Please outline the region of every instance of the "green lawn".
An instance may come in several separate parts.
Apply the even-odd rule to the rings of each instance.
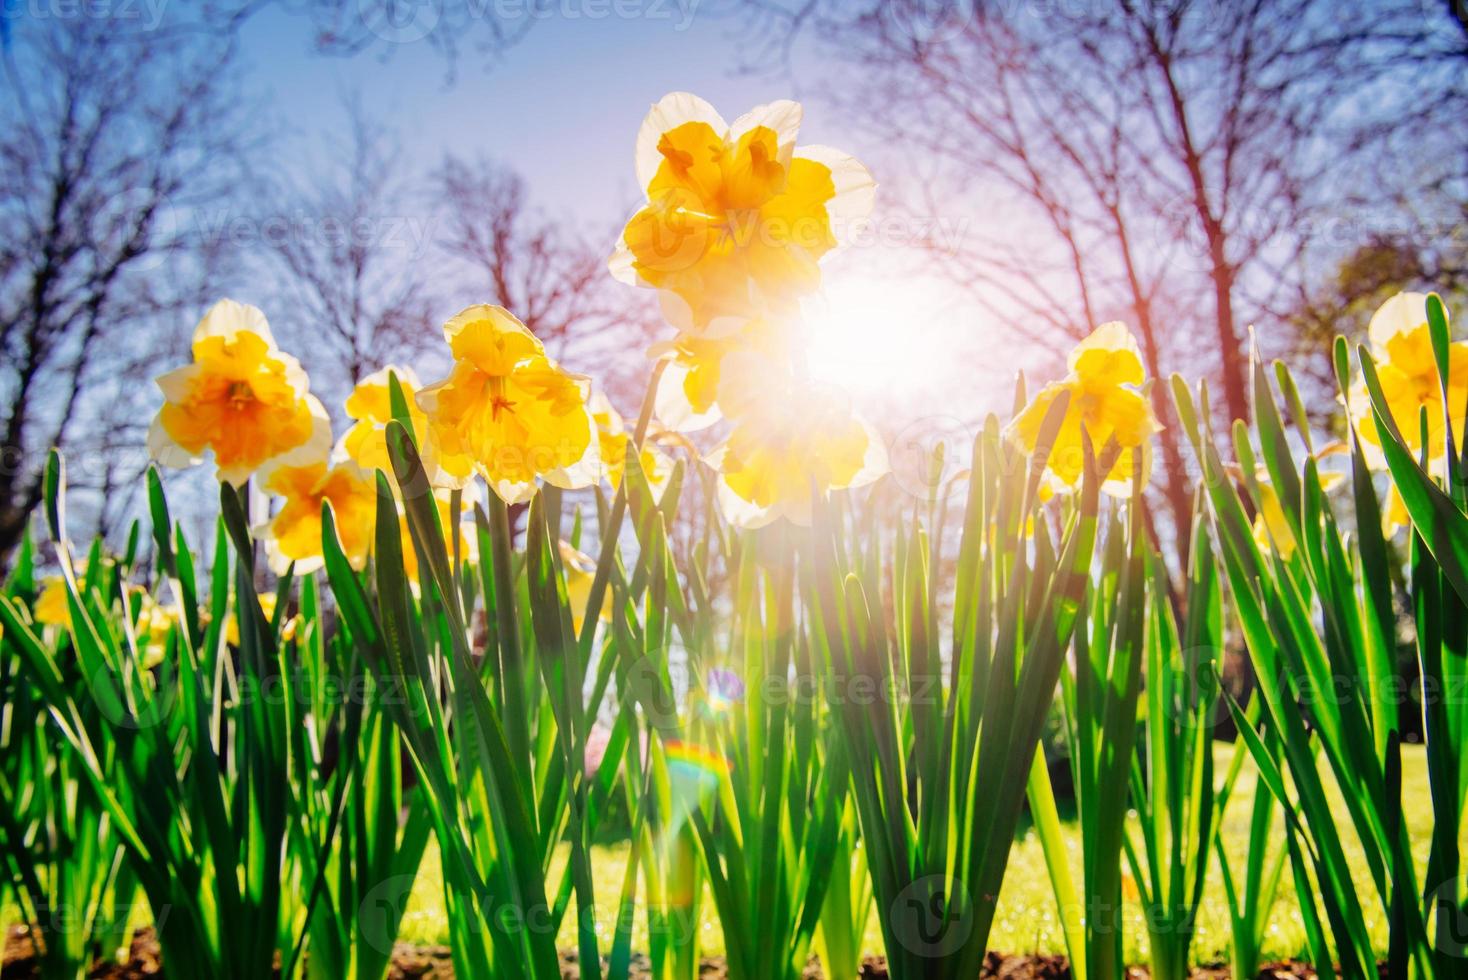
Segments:
[[[1000,897],[998,913],[990,946],[1006,952],[1065,952],[1040,845],[1034,834],[1026,834],[1016,845]],[[442,944],[448,941],[441,914],[441,882],[437,851],[431,847],[416,883],[403,926],[403,939],[420,944]],[[1403,748],[1403,794],[1405,814],[1421,874],[1426,862],[1432,820],[1424,753],[1420,745]],[[1226,962],[1229,944],[1229,912],[1215,861],[1211,867],[1192,951],[1196,963]],[[1266,959],[1304,956],[1306,952],[1297,904],[1287,868],[1264,951]],[[1224,823],[1225,848],[1235,869],[1242,869],[1248,834],[1248,818],[1257,781],[1251,766],[1246,763]],[[1365,916],[1380,950],[1386,949],[1386,926],[1346,812],[1335,792],[1340,826],[1362,890],[1361,900]],[[620,890],[629,850],[627,844],[597,848],[596,887],[598,898],[612,907]],[[1147,961],[1147,941],[1141,909],[1131,902],[1126,946],[1128,963]],[[709,901],[705,901],[704,950],[711,955],[723,951],[723,937]],[[872,915],[867,935],[867,951],[882,952],[882,941],[876,917]],[[1069,827],[1070,847],[1080,867],[1080,828]],[[633,948],[645,949],[645,919],[639,914]],[[1220,743],[1216,751],[1220,771],[1227,765],[1234,747]],[[575,941],[568,917],[561,941],[570,947]],[[598,930],[609,938],[611,912]],[[558,880],[561,863],[554,869]]]

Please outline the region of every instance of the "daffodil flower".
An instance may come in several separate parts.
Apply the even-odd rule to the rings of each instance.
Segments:
[[[1374,314],[1367,329],[1382,391],[1390,412],[1408,448],[1417,456],[1424,450],[1419,413],[1426,408],[1428,457],[1436,458],[1444,452],[1447,427],[1443,405],[1442,388],[1427,323],[1426,294],[1406,292],[1388,299]],[[1462,445],[1464,413],[1468,410],[1468,340],[1450,343],[1448,396],[1456,445]],[[1359,380],[1350,391],[1350,409],[1367,463],[1380,470],[1386,465],[1364,382]]]
[[[1063,487],[1077,487],[1084,472],[1083,434],[1089,438],[1094,451],[1099,457],[1113,438],[1118,452],[1101,488],[1118,496],[1130,495],[1134,473],[1140,469],[1141,482],[1146,485],[1151,462],[1150,439],[1160,429],[1147,396],[1138,389],[1145,375],[1136,340],[1122,323],[1112,321],[1097,328],[1069,354],[1067,377],[1044,386],[1011,422],[1007,430],[1011,439],[1027,454],[1048,449],[1047,469]],[[1053,446],[1037,446],[1043,421],[1051,405],[1063,392],[1069,392],[1069,401]]]
[[[259,591],[256,596],[267,623],[273,620],[278,602],[278,594],[273,591]],[[238,648],[240,641],[239,623],[236,611],[232,610],[226,622],[225,637],[228,644]],[[281,639],[287,642],[294,638],[302,618],[296,614],[285,621],[281,628]]]
[[[524,503],[534,495],[537,478],[568,490],[592,485],[599,472],[599,451],[588,406],[589,382],[567,372],[547,357],[541,344],[520,321],[502,307],[481,305],[467,308],[445,324],[444,332],[456,362],[448,378],[422,389],[416,396],[437,449],[436,468],[449,480],[461,483],[478,471],[506,503]]]
[[[1260,467],[1256,470],[1254,483],[1258,506],[1253,525],[1253,535],[1256,544],[1263,553],[1275,552],[1287,562],[1297,550],[1296,536],[1277,492],[1270,482],[1268,468]],[[1321,488],[1328,491],[1343,482],[1346,474],[1333,470],[1317,470]],[[1346,447],[1338,442],[1326,447],[1314,456],[1317,460],[1346,452]]]
[[[295,359],[279,350],[261,310],[227,299],[216,303],[198,324],[192,339],[193,363],[157,377],[156,381],[166,399],[147,436],[151,456],[164,465],[181,468],[197,464],[207,450],[213,452],[220,480],[238,485],[268,465],[298,465],[327,457],[331,444],[330,421],[321,403],[309,393],[307,375]]]
[[[597,564],[591,557],[579,551],[568,541],[561,539],[558,543],[558,548],[564,570],[568,604],[572,614],[574,628],[579,634],[583,626]],[[611,618],[610,602],[604,602],[599,617],[600,621],[609,622]]]
[[[724,389],[733,426],[727,439],[706,460],[720,474],[718,496],[727,520],[739,527],[759,527],[783,518],[800,525],[810,524],[812,495],[870,484],[887,470],[887,456],[881,440],[832,392],[769,363],[757,354],[739,354],[727,359],[724,369],[732,375]]]
[[[301,466],[280,466],[271,471],[264,485],[265,491],[283,498],[281,509],[257,533],[265,539],[270,568],[282,575],[294,561],[298,574],[313,571],[322,566],[322,503],[330,500],[343,552],[355,569],[363,568],[372,542],[375,524],[376,490],[373,478],[354,463],[343,462],[333,466],[322,462]]]
[[[613,490],[619,489],[626,468],[627,448],[630,438],[623,419],[602,392],[593,392],[589,406],[597,431],[602,474]],[[656,447],[651,438],[646,438],[638,456],[640,464],[649,486],[655,497],[660,497],[673,471],[672,461]]]
[[[343,455],[368,472],[380,470],[390,475],[394,472],[387,451],[385,432],[387,424],[392,420],[389,375],[395,374],[406,401],[415,436],[421,445],[426,435],[426,418],[415,401],[415,394],[421,386],[415,373],[408,367],[389,365],[362,379],[347,398],[343,409],[354,423],[344,435],[338,448],[338,454]]]
[[[1261,480],[1257,485],[1259,493],[1258,508],[1254,521],[1253,534],[1257,546],[1265,553],[1272,551],[1288,562],[1297,548],[1295,535],[1278,495],[1272,485]]]
[[[134,624],[135,636],[140,648],[138,652],[143,669],[150,670],[162,663],[167,651],[167,644],[170,633],[179,623],[178,609],[158,603],[145,588],[130,584],[127,592],[138,596],[138,605]]]
[[[614,275],[625,283],[659,288],[668,320],[681,329],[714,334],[761,310],[787,308],[819,287],[819,260],[839,244],[843,232],[870,211],[876,186],[867,170],[850,156],[826,147],[795,145],[802,116],[800,104],[784,100],[757,107],[729,126],[709,103],[689,93],[672,93],[654,105],[641,126],[636,145],[636,172],[648,203],[630,219],[610,264]]]
[[[64,578],[60,575],[52,575],[43,579],[42,588],[31,610],[34,621],[44,626],[66,627],[70,620],[70,607],[68,593]]]

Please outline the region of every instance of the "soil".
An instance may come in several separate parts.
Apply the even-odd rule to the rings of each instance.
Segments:
[[[1070,980],[1069,964],[1064,956],[1010,955],[990,952],[982,964],[980,980]],[[159,949],[151,929],[143,929],[134,934],[126,963],[99,962],[87,975],[94,980],[162,980],[164,976]],[[442,946],[421,947],[400,943],[395,948],[388,980],[451,980],[454,976],[449,948]],[[6,937],[0,975],[7,980],[32,980],[39,977],[32,938],[25,926],[15,926]],[[1261,970],[1258,980],[1316,980],[1315,970],[1303,963],[1293,961],[1266,964]],[[727,973],[723,957],[705,958],[700,965],[700,980],[725,980]],[[885,980],[889,977],[884,957],[867,957],[861,969],[862,980]],[[1194,967],[1191,980],[1228,980],[1229,971],[1226,965]],[[580,970],[574,950],[561,953],[562,980],[579,980]],[[641,980],[650,977],[650,963],[638,953],[633,958],[631,977]],[[804,972],[805,980],[821,980],[823,974],[814,958]],[[1132,967],[1127,970],[1127,980],[1148,980],[1148,971],[1142,967]]]

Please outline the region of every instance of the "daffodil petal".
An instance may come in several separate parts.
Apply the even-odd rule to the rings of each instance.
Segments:
[[[848,245],[860,222],[869,216],[875,205],[877,183],[867,168],[852,156],[837,149],[821,145],[797,147],[796,157],[819,163],[830,171],[836,193],[825,205],[831,228],[838,242]]]
[[[639,278],[636,268],[634,255],[626,243],[625,238],[619,238],[616,248],[608,260],[608,269],[613,278],[617,281],[632,286],[639,286]]]
[[[879,479],[889,471],[890,465],[886,446],[877,430],[864,418],[857,416],[857,421],[867,434],[867,445],[861,468],[846,482],[833,484],[832,489],[853,489],[868,485]]]
[[[500,480],[490,483],[491,489],[507,504],[512,505],[529,503],[534,497],[536,490],[536,484],[527,482],[523,483],[507,480]]]
[[[1123,322],[1111,321],[1101,325],[1075,347],[1067,359],[1070,371],[1088,382],[1107,385],[1140,384],[1145,376],[1140,349],[1136,339]]]
[[[218,301],[207,311],[196,327],[192,339],[195,346],[207,338],[218,337],[231,344],[240,333],[252,333],[262,338],[270,349],[276,349],[276,343],[263,311],[254,306],[226,298]]]
[[[782,515],[775,505],[763,507],[744,498],[731,488],[725,477],[721,475],[717,485],[717,494],[721,511],[730,524],[740,529],[753,529],[765,526],[778,519]]]
[[[602,475],[602,464],[598,440],[591,437],[581,458],[567,466],[548,470],[541,474],[547,482],[563,489],[579,489],[598,484]],[[595,424],[588,418],[588,423],[595,432]]]
[[[658,148],[664,134],[690,122],[705,122],[718,136],[723,136],[728,128],[722,117],[710,103],[688,92],[673,92],[665,96],[652,106],[642,123],[637,137],[635,153],[635,166],[639,187],[645,189],[651,184],[664,158]]]
[[[1419,292],[1403,292],[1395,295],[1382,304],[1373,315],[1368,326],[1368,335],[1372,346],[1378,351],[1384,351],[1392,339],[1400,334],[1409,333],[1427,323],[1427,295]]]
[[[543,345],[520,320],[503,307],[478,303],[461,311],[444,324],[444,334],[456,359],[473,361],[481,370],[491,374],[508,374],[515,364],[527,358],[545,354]]]
[[[669,363],[665,369],[657,390],[654,407],[657,419],[667,428],[679,432],[693,432],[705,429],[714,424],[722,417],[717,403],[711,404],[707,411],[700,412],[694,408],[686,393],[686,382],[690,372],[688,366],[675,361]]]
[[[163,394],[165,401],[179,403],[186,401],[200,373],[199,364],[190,364],[157,376],[154,380]]]
[[[198,464],[202,461],[202,457],[191,452],[173,440],[164,426],[161,415],[154,418],[147,434],[146,444],[150,457],[165,466],[177,469],[184,469]]]
[[[268,466],[299,466],[326,460],[330,457],[333,447],[330,416],[324,406],[316,396],[307,394],[305,399],[312,422],[311,434],[305,443],[269,462]]]
[[[799,103],[791,100],[778,100],[755,107],[739,117],[729,126],[727,139],[730,144],[737,144],[740,139],[757,128],[763,127],[775,132],[780,152],[779,161],[787,169],[795,149],[795,144],[803,116],[803,109]]]

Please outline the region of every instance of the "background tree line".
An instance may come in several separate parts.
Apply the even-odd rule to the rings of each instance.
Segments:
[[[1468,22],[1454,0],[719,0],[700,9],[726,19],[742,69],[788,73],[806,100],[824,104],[869,133],[867,158],[883,184],[883,211],[913,218],[964,217],[964,234],[918,244],[912,260],[941,275],[1005,334],[1059,355],[1103,320],[1124,319],[1138,331],[1151,377],[1178,372],[1209,377],[1220,419],[1246,417],[1250,344],[1318,383],[1310,404],[1330,420],[1329,337],[1358,331],[1381,297],[1404,287],[1463,293],[1468,267]],[[489,159],[447,157],[424,173],[404,172],[394,134],[355,101],[329,155],[275,166],[276,140],[239,96],[238,31],[273,0],[209,0],[150,25],[5,14],[0,41],[9,98],[0,107],[0,347],[0,556],[12,548],[38,498],[40,461],[52,443],[68,450],[76,495],[104,531],[132,510],[160,350],[179,350],[206,298],[234,290],[265,307],[283,342],[304,355],[329,406],[376,366],[435,350],[437,322],[454,303],[492,298],[515,309],[572,368],[585,363],[635,389],[644,373],[639,338],[655,328],[655,313],[603,274],[612,230],[578,227],[530,207],[524,178]],[[468,51],[496,55],[522,38],[538,18],[464,0],[428,4],[314,0],[290,5],[323,56],[373,56],[414,30],[439,51],[451,82]],[[1158,391],[1162,432],[1151,510],[1163,537],[1186,522],[1196,469]],[[822,59],[819,80],[801,70],[809,57]]]

